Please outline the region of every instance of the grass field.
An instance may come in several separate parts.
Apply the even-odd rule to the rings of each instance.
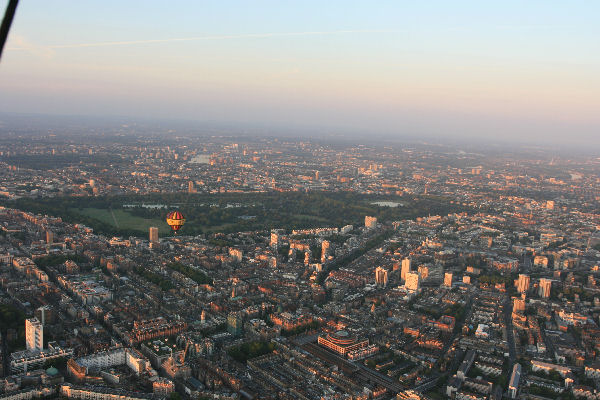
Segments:
[[[119,209],[114,210],[91,208],[84,208],[80,213],[99,220],[103,222],[119,228],[124,228],[136,230],[143,232],[148,232],[150,227],[154,226],[159,228],[159,236],[169,235],[171,231],[170,228],[165,221],[156,219],[147,219],[131,215],[129,212]]]
[[[76,211],[80,213],[108,224],[120,229],[130,229],[142,232],[148,232],[150,227],[154,226],[159,228],[159,236],[168,236],[172,235],[171,229],[163,219],[144,218],[132,215],[126,210],[120,209],[110,209],[84,208]],[[233,225],[234,224],[222,224],[210,227],[201,226],[201,228],[208,232],[219,232]],[[185,235],[185,225],[181,232]]]

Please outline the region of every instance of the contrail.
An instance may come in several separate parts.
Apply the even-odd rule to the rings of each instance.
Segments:
[[[47,46],[47,48],[53,49],[76,48],[91,47],[120,46],[131,45],[175,42],[212,40],[240,39],[245,38],[266,38],[275,37],[298,36],[327,35],[331,35],[357,33],[393,33],[397,31],[381,30],[340,30],[336,31],[310,31],[304,32],[270,33],[243,34],[233,35],[216,35],[178,38],[158,39],[123,41],[84,43],[73,44],[53,45]]]

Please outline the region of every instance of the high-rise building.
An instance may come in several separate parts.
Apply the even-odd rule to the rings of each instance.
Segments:
[[[508,396],[513,399],[517,397],[518,390],[520,381],[521,369],[521,365],[517,363],[513,367],[512,373],[510,378],[508,390]]]
[[[272,232],[271,234],[270,245],[271,247],[275,247],[278,246],[279,242],[279,235],[276,233]]]
[[[365,216],[365,227],[368,229],[372,229],[376,228],[377,224],[377,217]]]
[[[525,310],[526,302],[524,298],[522,297],[514,297],[513,300],[513,313],[523,313]]]
[[[189,181],[188,184],[188,193],[195,193],[194,183],[193,181]]]
[[[414,292],[418,292],[420,289],[420,281],[419,274],[415,272],[407,272],[406,277],[405,288],[409,291]]]
[[[388,272],[385,268],[381,267],[377,267],[375,270],[375,280],[377,285],[379,286],[386,287],[388,283]]]
[[[317,169],[315,172],[315,180],[319,180],[319,172]]]
[[[43,327],[41,323],[37,318],[33,317],[25,320],[26,330],[26,346],[27,350],[42,350],[44,342],[43,337]]]
[[[525,293],[529,290],[530,282],[530,276],[526,274],[519,274],[519,276],[517,280],[516,286],[519,293]]]
[[[411,270],[411,261],[409,258],[405,258],[402,260],[401,271],[401,279],[402,281],[406,281],[406,276]]]
[[[227,331],[234,336],[241,336],[243,329],[243,320],[241,314],[238,312],[230,312],[227,317]]]
[[[550,298],[552,280],[545,278],[540,278],[538,292],[539,296],[545,298]]]
[[[157,227],[150,227],[149,230],[149,241],[152,243],[157,243],[159,242],[158,229]]]
[[[46,244],[52,244],[53,242],[53,238],[54,236],[52,231],[48,230],[46,232]]]
[[[444,276],[444,286],[448,287],[452,287],[453,275],[451,272],[446,272]]]
[[[322,245],[321,262],[323,262],[328,259],[330,246],[331,245],[329,241],[325,240],[323,240]]]

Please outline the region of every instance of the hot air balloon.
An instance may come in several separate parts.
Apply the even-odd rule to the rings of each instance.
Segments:
[[[173,211],[169,213],[168,212],[166,219],[167,224],[169,225],[174,232],[176,234],[179,229],[183,226],[185,222],[185,218],[183,214],[181,212],[177,211]]]

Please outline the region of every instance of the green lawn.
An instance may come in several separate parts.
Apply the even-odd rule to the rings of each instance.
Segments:
[[[120,209],[113,209],[112,214],[110,209],[86,208],[75,210],[79,213],[95,219],[120,229],[127,229],[136,230],[142,232],[148,232],[150,226],[159,227],[159,236],[168,236],[172,235],[171,228],[167,225],[165,220],[154,218],[145,218],[132,215],[126,210]],[[234,225],[228,223],[209,227],[201,226],[202,229],[211,232],[219,232]],[[180,233],[185,234],[185,224]]]
[[[171,230],[165,221],[157,219],[147,219],[131,215],[129,212],[121,209],[111,210],[107,209],[85,208],[77,212],[119,228],[137,230],[143,232],[149,232],[149,227],[154,226],[159,228],[159,235],[170,235]]]

